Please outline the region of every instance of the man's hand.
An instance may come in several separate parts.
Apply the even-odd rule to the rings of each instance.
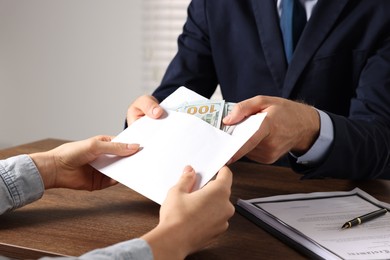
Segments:
[[[231,113],[223,119],[223,123],[229,125],[238,123],[247,117],[260,112],[268,112],[260,128],[244,146],[235,154],[231,160],[233,162],[246,155],[249,159],[266,164],[271,164],[290,151],[296,154],[303,154],[308,151],[318,137],[320,128],[320,121],[318,113],[313,107],[300,103],[277,97],[263,96],[257,96],[236,104]]]
[[[158,101],[152,96],[148,95],[144,95],[136,99],[129,107],[127,113],[127,124],[130,125],[135,121],[140,118],[146,115],[150,117],[155,119],[160,118],[163,114],[163,110],[159,105]]]

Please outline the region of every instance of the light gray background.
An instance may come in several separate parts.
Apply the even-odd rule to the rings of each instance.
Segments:
[[[142,0],[0,0],[0,139],[0,148],[11,146],[46,138],[56,138],[72,140],[82,139],[98,134],[107,134],[114,135],[122,131],[127,107],[137,97],[147,92],[142,86],[142,31]]]

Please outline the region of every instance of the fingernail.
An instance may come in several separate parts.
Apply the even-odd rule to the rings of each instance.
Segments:
[[[225,117],[224,117],[223,121],[225,122],[229,122],[231,118],[231,115],[229,114]]]
[[[193,171],[194,171],[192,167],[188,165],[186,166],[185,167],[183,171],[183,173],[189,173]]]
[[[160,111],[160,107],[154,107],[152,110],[152,114],[156,116],[157,115],[158,115]]]
[[[138,150],[140,146],[139,144],[127,144],[127,149],[130,150]]]

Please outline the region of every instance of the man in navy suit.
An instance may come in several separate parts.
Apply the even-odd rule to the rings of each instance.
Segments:
[[[304,9],[307,22],[299,39],[294,46],[294,51],[291,58],[286,54],[280,22],[283,12],[287,13],[283,6],[284,0],[192,0],[188,9],[188,17],[178,41],[178,51],[168,68],[161,84],[151,96],[141,96],[129,107],[127,118],[128,124],[145,115],[157,118],[163,113],[157,104],[182,85],[210,98],[219,83],[225,101],[239,102],[223,123],[234,124],[255,113],[267,111],[267,117],[259,130],[232,159],[233,162],[243,156],[258,162],[270,164],[287,157],[290,167],[308,177],[328,177],[358,179],[383,178],[390,179],[390,0],[297,0]]]

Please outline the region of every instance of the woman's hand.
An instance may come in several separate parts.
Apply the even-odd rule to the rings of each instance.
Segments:
[[[101,173],[88,164],[93,161],[99,156],[103,154],[111,154],[121,156],[128,156],[137,152],[139,148],[139,144],[130,144],[111,142],[112,137],[108,136],[97,136],[82,141],[67,143],[46,152],[32,154],[30,155],[37,167],[42,177],[44,183],[45,189],[56,188],[66,188],[84,190],[97,190],[106,188],[117,183],[116,181]]]

